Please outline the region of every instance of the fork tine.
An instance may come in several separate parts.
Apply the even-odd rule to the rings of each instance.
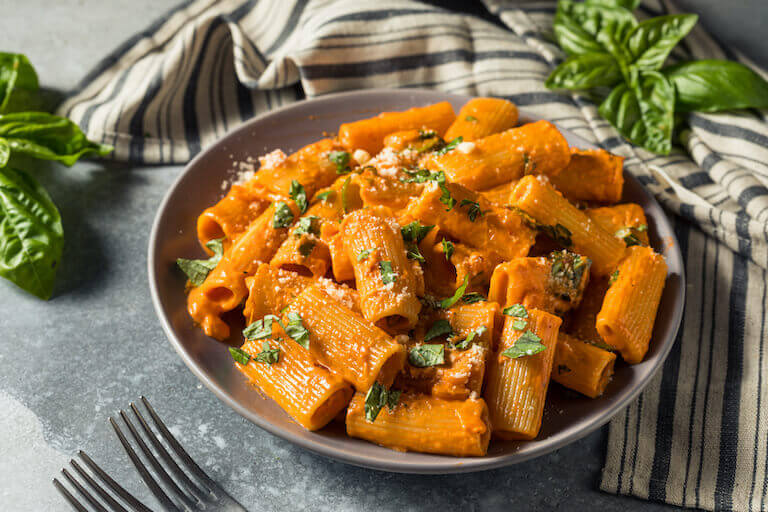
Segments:
[[[59,492],[70,504],[73,508],[79,512],[88,512],[88,510],[82,506],[78,500],[63,486],[58,479],[54,478],[53,480],[53,484]]]
[[[79,455],[89,468],[108,486],[117,494],[136,512],[152,512],[152,510],[147,507],[121,486],[115,481],[83,451],[79,450]]]
[[[65,469],[62,469],[62,473],[66,478],[89,503],[99,512],[110,512],[102,506],[72,475]]]
[[[124,411],[120,409],[119,413],[125,423],[128,427],[131,434],[155,472],[179,499],[185,503],[188,507],[193,508],[197,506],[197,498],[190,499],[184,491],[180,488],[163,467],[149,448],[135,427],[130,419]]]
[[[160,457],[165,461],[166,465],[176,476],[180,480],[191,494],[201,497],[211,491],[205,488],[201,489],[189,478],[173,459],[154,433],[149,426],[141,413],[133,402],[130,405],[143,430],[152,443]]]
[[[112,507],[114,512],[129,512],[123,507],[108,493],[86,472],[82,468],[75,459],[71,459],[70,463],[77,472],[90,486],[96,492],[106,501],[108,505]]]
[[[158,499],[164,508],[173,511],[179,510],[176,506],[159,486],[155,480],[147,470],[115,421],[111,416],[109,421],[116,433],[125,450],[142,479],[156,498]]]
[[[184,449],[172,434],[154,410],[146,397],[142,396],[140,398],[153,420],[156,426],[166,442],[171,446],[174,451],[185,464],[190,471],[207,485],[209,489],[213,489],[220,490],[219,486],[199,467]]]

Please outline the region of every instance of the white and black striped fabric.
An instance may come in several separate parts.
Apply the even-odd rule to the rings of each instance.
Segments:
[[[606,491],[712,510],[768,510],[768,328],[766,324],[768,249],[768,126],[764,112],[752,111],[691,115],[682,146],[667,157],[656,156],[627,144],[598,114],[595,105],[582,95],[553,93],[543,86],[545,77],[564,56],[550,37],[555,2],[516,2],[485,0],[488,20],[409,0],[313,0],[198,0],[182,6],[124,45],[83,81],[84,86],[61,106],[59,113],[77,121],[91,139],[115,145],[115,158],[142,163],[183,163],[239,123],[256,114],[299,99],[344,90],[374,87],[420,87],[473,95],[502,96],[627,159],[625,166],[649,188],[668,210],[679,215],[676,225],[688,277],[687,303],[678,341],[663,369],[639,399],[612,421],[601,488]],[[683,43],[676,57],[738,58],[697,28]],[[641,17],[670,13],[670,4],[647,0],[639,10]]]

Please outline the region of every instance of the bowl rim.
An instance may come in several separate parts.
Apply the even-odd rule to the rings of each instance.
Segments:
[[[164,311],[157,284],[156,259],[161,222],[171,200],[191,169],[211,152],[276,114],[304,108],[306,104],[358,97],[378,98],[383,94],[409,96],[429,94],[436,97],[432,101],[467,101],[471,96],[426,89],[394,89],[378,88],[338,92],[301,100],[260,114],[244,122],[228,132],[189,161],[167,190],[156,212],[148,241],[147,263],[149,287],[155,313],[168,340],[189,370],[219,399],[243,417],[270,433],[316,454],[359,467],[399,473],[422,474],[447,474],[473,472],[494,469],[526,461],[547,454],[584,437],[601,427],[630,404],[647,386],[665,362],[674,344],[682,322],[686,289],[685,267],[673,226],[659,202],[637,179],[624,169],[624,177],[638,184],[647,198],[663,214],[655,222],[663,224],[673,239],[669,254],[665,255],[669,267],[679,272],[678,294],[673,298],[672,327],[653,363],[643,379],[626,395],[610,404],[595,417],[591,418],[572,433],[556,433],[550,442],[522,454],[514,452],[495,456],[466,458],[446,457],[446,463],[422,462],[418,463],[383,461],[374,454],[341,451],[320,441],[296,436],[249,410],[227,394],[194,360],[181,342]],[[566,129],[553,123],[571,138],[583,141],[581,147],[598,147]],[[531,121],[546,119],[521,109],[519,118]]]

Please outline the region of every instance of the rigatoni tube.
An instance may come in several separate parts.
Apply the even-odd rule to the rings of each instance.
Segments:
[[[300,315],[302,323],[309,333],[309,350],[323,364],[352,384],[358,391],[365,392],[377,381],[388,387],[404,364],[406,355],[404,346],[398,343],[386,333],[341,304],[318,286],[314,285],[306,289],[287,308],[284,318],[286,322],[290,313],[296,313]]]
[[[366,420],[365,409],[365,393],[356,393],[348,407],[346,420],[347,434],[353,437],[361,438],[396,450],[422,452],[458,456],[482,456],[486,454],[490,438],[490,430],[488,422],[488,410],[483,398],[471,398],[461,401],[444,399],[406,392],[400,396],[399,403],[390,410],[387,406],[383,407],[373,422]]]

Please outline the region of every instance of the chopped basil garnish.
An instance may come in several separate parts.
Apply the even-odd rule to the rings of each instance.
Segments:
[[[286,334],[297,343],[306,349],[309,349],[309,331],[303,326],[302,317],[297,313],[291,312],[287,314],[288,322],[284,327]]]
[[[313,215],[302,217],[298,220],[297,227],[294,229],[293,234],[298,236],[304,234],[311,234],[317,236],[320,234],[319,223],[320,217]]]
[[[469,283],[469,275],[465,274],[463,284],[457,289],[452,297],[448,298],[442,300],[440,304],[443,309],[447,309],[453,306],[457,302],[459,301],[464,294]]]
[[[379,261],[379,267],[382,279],[382,284],[387,285],[396,281],[397,277],[396,273],[393,271],[391,261]]]
[[[401,236],[406,244],[407,258],[416,260],[420,262],[426,261],[420,252],[418,245],[434,226],[427,226],[421,225],[418,221],[414,221],[405,226],[401,227]]]
[[[298,251],[304,258],[308,257],[312,252],[316,244],[315,240],[308,240],[299,245]]]
[[[327,190],[316,195],[316,199],[322,201],[327,201],[335,192],[332,190]]]
[[[647,230],[648,228],[647,224],[642,224],[634,228],[639,232],[643,232]]]
[[[240,364],[245,365],[249,363],[251,358],[251,355],[239,348],[233,347],[229,347],[229,351],[233,359]]]
[[[487,331],[487,327],[481,326],[469,333],[466,338],[452,345],[452,349],[453,348],[460,350],[466,350],[474,341],[476,337],[480,337]]]
[[[425,139],[432,138],[437,136],[437,133],[433,130],[427,130],[420,129],[418,130],[419,136],[419,138],[423,140]]]
[[[243,331],[243,336],[249,340],[255,340],[264,339],[272,336],[272,327],[273,321],[279,321],[279,319],[273,315],[268,315],[261,319],[253,322],[246,327]]]
[[[469,304],[486,301],[486,297],[479,293],[475,292],[465,294],[462,298],[462,302]]]
[[[392,390],[388,389],[376,381],[368,391],[365,398],[364,403],[365,416],[367,421],[374,422],[382,408],[386,405],[390,412],[394,410],[398,403],[402,392],[399,390]]]
[[[541,225],[540,229],[548,235],[555,241],[564,247],[568,248],[572,246],[572,233],[564,226],[558,223],[555,226]]]
[[[636,236],[634,234],[631,227],[623,227],[615,232],[615,236],[623,240],[627,247],[638,245],[642,245],[641,240]]]
[[[483,216],[485,212],[482,211],[478,202],[475,202],[467,199],[463,199],[460,203],[459,207],[461,208],[467,206],[468,206],[468,216],[471,222],[474,222],[478,216]]]
[[[296,180],[292,180],[289,192],[289,196],[292,198],[299,208],[300,212],[303,213],[307,210],[308,204],[306,192],[303,186]]]
[[[527,322],[524,320],[518,319],[514,321],[513,321],[512,325],[513,329],[520,331],[525,330],[527,327]]]
[[[611,285],[615,283],[619,276],[619,270],[614,270],[610,275],[609,285]]]
[[[454,245],[452,242],[445,239],[442,239],[441,243],[442,245],[442,249],[444,253],[446,260],[449,261],[454,252]]]
[[[503,309],[503,314],[507,316],[512,316],[522,318],[528,318],[528,313],[525,307],[521,304],[515,304]]]
[[[438,186],[439,186],[442,192],[440,199],[439,198],[440,202],[447,206],[446,211],[450,211],[455,205],[457,201],[451,196],[450,192],[444,182],[438,182]],[[439,171],[444,175],[443,171]]]
[[[351,178],[349,176],[344,182],[342,186],[341,192],[342,206],[344,214],[348,213],[348,201],[347,194],[348,186],[350,182]]]
[[[279,361],[280,348],[271,348],[271,347],[268,341],[264,341],[262,347],[262,351],[254,357],[255,361],[267,364],[273,364]]]
[[[415,170],[401,169],[408,177],[403,177],[399,178],[401,182],[408,183],[424,183],[428,181],[437,181],[437,173],[432,173],[427,169],[419,168]]]
[[[444,354],[444,344],[423,344],[410,348],[408,356],[408,362],[413,366],[421,368],[439,365],[445,363]]]
[[[511,359],[532,355],[541,352],[547,348],[541,342],[541,338],[530,330],[527,330],[515,341],[513,345],[502,352],[502,355]]]
[[[463,136],[458,136],[449,142],[442,148],[435,153],[439,155],[443,155],[452,150],[456,148],[463,140]]]
[[[551,293],[562,300],[574,303],[580,298],[585,280],[591,266],[591,260],[578,254],[577,254],[565,250],[561,251],[554,251],[548,255],[548,259],[551,263],[551,268],[548,283],[548,288]]]
[[[329,160],[336,165],[336,170],[337,174],[346,174],[352,171],[349,166],[350,158],[350,153],[343,151],[331,151],[328,155]]]
[[[424,341],[429,341],[435,338],[442,336],[449,336],[453,334],[453,330],[451,325],[449,321],[445,319],[439,319],[431,326],[425,335]]]
[[[473,116],[469,115],[468,114],[465,118],[466,121],[471,122],[476,122],[477,120],[477,118]]]
[[[278,229],[287,227],[292,224],[294,217],[293,213],[287,203],[280,201],[274,204],[274,212],[272,222],[273,228]]]
[[[357,256],[357,262],[367,259],[370,255],[374,249],[375,248],[372,248],[361,251]]]
[[[208,241],[205,246],[215,253],[209,259],[203,260],[178,258],[176,261],[177,265],[186,275],[193,286],[199,286],[203,283],[210,271],[214,269],[221,259],[223,252],[223,238]]]

